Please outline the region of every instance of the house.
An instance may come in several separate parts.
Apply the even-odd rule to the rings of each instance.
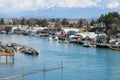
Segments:
[[[61,34],[62,35],[66,36],[65,35],[68,37],[75,34],[76,33],[80,32],[80,30],[75,28],[63,28]]]
[[[99,43],[107,43],[108,41],[108,36],[104,33],[98,33],[96,37],[96,42]]]
[[[76,34],[82,36],[82,38],[84,38],[88,37],[92,39],[96,39],[97,34],[93,32],[80,32],[82,33],[78,33]]]
[[[0,31],[5,31],[5,26],[1,25],[0,27]]]

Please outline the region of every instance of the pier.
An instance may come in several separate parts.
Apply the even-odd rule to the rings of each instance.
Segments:
[[[4,52],[0,52],[0,57],[3,56],[14,56],[14,53],[10,53]]]
[[[6,56],[6,63],[8,63],[8,56],[12,56],[12,61],[14,64],[14,52],[10,53],[4,52],[0,52],[0,61],[2,56],[3,57]]]

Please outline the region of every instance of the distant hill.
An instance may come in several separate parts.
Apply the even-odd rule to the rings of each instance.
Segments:
[[[6,13],[7,14],[0,13],[0,17],[14,17],[20,18],[22,17],[29,18],[33,17],[31,18],[63,18],[76,19],[85,18],[90,19],[95,18],[95,19],[99,17],[100,17],[101,14],[103,14],[113,11],[110,9],[104,9],[89,7],[91,8],[64,8],[52,7],[54,8],[44,9],[39,9],[35,11],[31,10],[23,11],[16,12]]]

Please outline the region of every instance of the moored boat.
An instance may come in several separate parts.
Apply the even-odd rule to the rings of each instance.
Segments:
[[[109,48],[109,45],[107,44],[100,43],[96,43],[96,47],[99,48]]]
[[[20,52],[25,54],[32,55],[39,55],[39,52],[37,51],[32,48],[27,48],[29,47],[22,46],[19,50]]]
[[[89,42],[85,41],[83,43],[84,48],[85,47],[90,47],[89,44]]]
[[[109,45],[109,47],[110,49],[120,51],[120,45]]]

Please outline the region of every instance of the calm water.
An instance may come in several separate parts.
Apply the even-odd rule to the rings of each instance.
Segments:
[[[64,44],[52,41],[48,41],[47,39],[42,39],[34,37],[25,36],[19,35],[2,35],[1,33],[0,37],[0,41],[1,40],[5,43],[9,42],[14,42],[19,43],[32,47],[40,52],[39,56],[28,56],[17,52],[15,55],[15,59],[14,63],[9,63],[11,62],[11,58],[9,58],[9,61],[6,65],[5,61],[5,57],[2,57],[0,63],[0,78],[11,76],[22,73],[22,67],[24,67],[24,73],[33,72],[39,70],[44,69],[44,62],[46,65],[46,69],[54,68],[57,67],[61,66],[61,62],[63,59],[64,65],[63,74],[61,69],[53,71],[47,72],[44,78],[44,73],[29,75],[23,78],[19,78],[11,79],[9,80],[120,80],[120,52],[118,51],[114,51],[107,49],[90,48],[86,48],[79,45],[68,44]]]

